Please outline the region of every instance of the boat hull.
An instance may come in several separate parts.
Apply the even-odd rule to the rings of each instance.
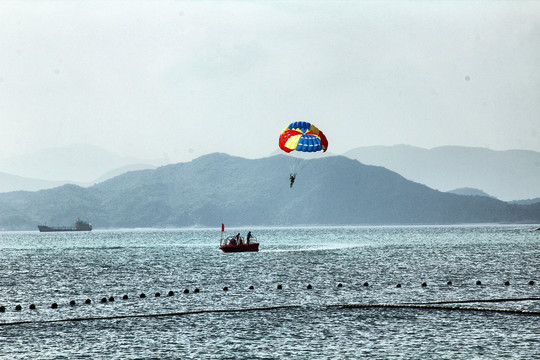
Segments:
[[[220,248],[223,252],[227,253],[236,252],[258,252],[259,244],[260,243],[249,243],[251,244],[231,245],[221,245]]]
[[[83,229],[79,229],[71,227],[51,227],[43,225],[38,225],[38,230],[41,232],[62,232],[81,231],[89,231],[93,230],[91,228]]]

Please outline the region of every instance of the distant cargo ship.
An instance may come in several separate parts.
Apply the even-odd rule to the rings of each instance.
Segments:
[[[92,225],[88,222],[78,219],[75,223],[73,227],[51,227],[44,225],[38,225],[38,228],[40,232],[56,232],[77,231],[91,231],[92,229]]]

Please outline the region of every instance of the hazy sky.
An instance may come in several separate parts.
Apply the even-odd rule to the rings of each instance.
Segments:
[[[524,149],[540,151],[540,2],[514,1],[402,1],[391,2],[237,1],[204,2],[160,1],[0,1],[0,158],[73,143],[96,144],[121,155],[145,158],[167,157],[172,161],[185,161],[203,154],[218,151],[251,158],[263,157],[276,150],[279,133],[292,121],[308,121],[317,125],[329,138],[329,151],[339,154],[358,146],[406,144],[429,148],[444,145],[484,146],[495,150]]]

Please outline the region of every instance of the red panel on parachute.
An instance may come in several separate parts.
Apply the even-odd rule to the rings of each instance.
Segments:
[[[290,137],[298,135],[302,135],[302,132],[300,132],[296,130],[285,130],[280,136],[279,141],[279,145],[282,150],[288,153],[296,149],[293,148],[288,148],[287,149],[286,144]]]

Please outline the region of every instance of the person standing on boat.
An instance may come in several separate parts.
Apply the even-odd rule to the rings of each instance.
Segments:
[[[250,244],[250,239],[252,236],[251,231],[249,231],[246,237],[246,243],[249,244]]]

